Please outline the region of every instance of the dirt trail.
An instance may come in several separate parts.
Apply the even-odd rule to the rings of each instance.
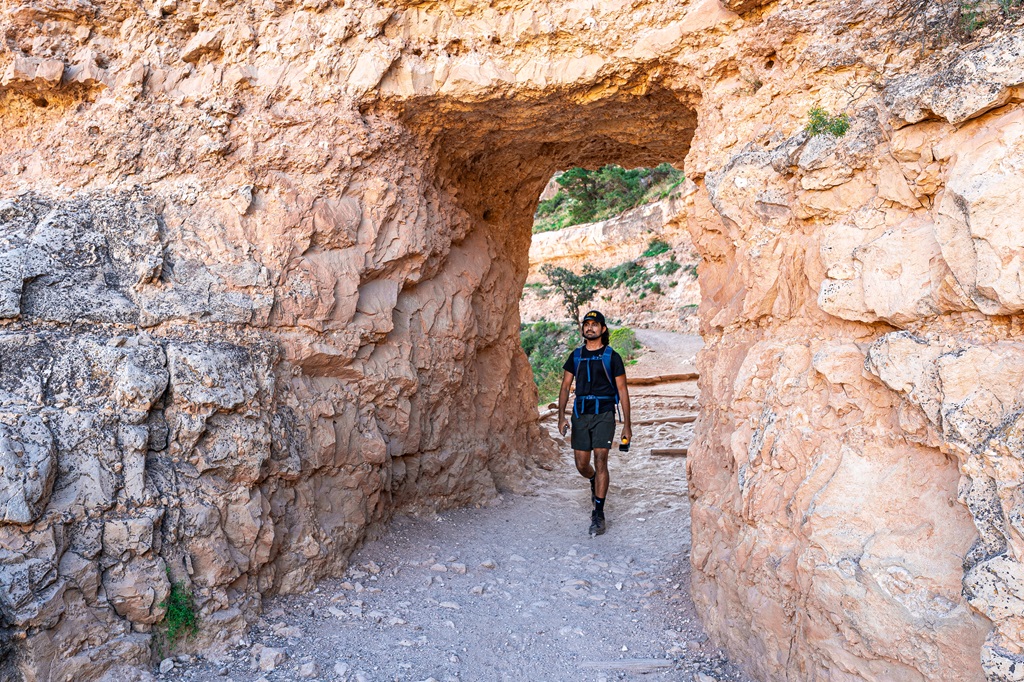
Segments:
[[[264,617],[232,654],[216,660],[194,659],[159,677],[177,680],[292,680],[315,674],[317,679],[373,681],[529,680],[540,681],[636,679],[653,680],[747,680],[709,643],[698,622],[688,593],[690,533],[684,458],[651,456],[650,449],[690,443],[691,424],[667,424],[635,428],[633,449],[630,453],[611,452],[606,535],[589,538],[590,487],[575,471],[567,443],[559,467],[526,481],[527,495],[505,494],[485,508],[455,510],[433,518],[398,518],[384,536],[363,546],[354,556],[345,580],[324,581],[313,593],[269,599]],[[651,386],[635,392],[634,419],[696,410],[696,386],[692,384]],[[675,353],[661,351],[659,360],[683,362]],[[554,433],[554,418],[544,422]]]
[[[694,357],[703,346],[703,341],[699,335],[687,335],[667,331],[635,328],[634,331],[638,339],[646,350],[629,372],[630,376],[649,376],[689,372],[695,370]]]

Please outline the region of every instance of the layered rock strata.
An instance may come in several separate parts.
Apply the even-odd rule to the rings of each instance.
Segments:
[[[1012,25],[961,44],[944,3],[776,3],[705,0],[676,4],[370,2],[234,4],[163,0],[136,5],[96,2],[6,7],[0,102],[0,317],[0,612],[2,675],[30,679],[94,679],[113,663],[147,663],[172,580],[196,596],[205,646],[240,632],[267,592],[300,590],[340,568],[359,539],[396,509],[471,502],[515,482],[548,445],[537,430],[529,368],[517,344],[519,295],[526,277],[530,224],[537,197],[554,170],[574,166],[676,164],[695,184],[686,210],[701,263],[704,409],[689,465],[693,504],[694,596],[712,636],[762,679],[1021,679],[1018,417],[1020,205],[1021,31]],[[800,132],[812,105],[852,114],[851,131],[839,139]]]
[[[684,203],[681,197],[674,197],[635,208],[609,219],[533,235],[530,246],[528,282],[541,282],[544,278],[539,269],[545,265],[568,268],[578,271],[585,264],[600,269],[612,267],[641,256],[654,238],[689,251],[690,237],[681,218]]]

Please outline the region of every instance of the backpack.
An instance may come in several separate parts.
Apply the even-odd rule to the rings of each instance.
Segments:
[[[611,367],[612,361],[612,350],[611,346],[605,346],[603,352],[600,357],[601,363],[609,383],[615,391],[614,400],[617,413],[619,410],[619,395],[617,385],[613,379]],[[590,400],[595,401],[595,412],[599,413],[601,400],[608,400],[612,397],[589,395],[582,396],[578,395],[574,398],[573,415],[578,418],[580,414],[580,404],[582,400],[585,410],[585,401]],[[583,361],[582,354],[583,347],[577,347],[573,353],[574,377],[578,377],[580,365]],[[592,357],[587,359],[588,381],[591,362],[598,358]]]

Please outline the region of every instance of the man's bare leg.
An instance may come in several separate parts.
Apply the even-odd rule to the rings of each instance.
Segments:
[[[608,466],[608,461],[609,449],[594,449],[594,469],[596,469],[595,494],[597,498],[604,499],[607,493],[610,480]]]
[[[591,465],[591,451],[574,450],[575,463],[578,471],[582,476],[588,479],[595,477],[595,470]]]

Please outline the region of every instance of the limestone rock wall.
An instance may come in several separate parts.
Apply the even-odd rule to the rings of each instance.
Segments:
[[[706,260],[702,267],[704,331],[710,344],[702,359],[703,394],[716,396],[699,422],[700,451],[689,463],[694,509],[694,590],[716,631],[736,650],[756,646],[753,668],[768,679],[787,673],[809,679],[1020,679],[1020,556],[1013,543],[1021,451],[1013,445],[1013,425],[1021,409],[1014,366],[1021,347],[1016,264],[1023,252],[1017,210],[1021,189],[1020,110],[1014,94],[1021,33],[1012,31],[984,45],[968,46],[951,62],[939,58],[883,83],[873,101],[856,110],[849,134],[839,139],[798,134],[766,145],[753,145],[703,177],[708,194],[694,197],[692,230]],[[954,109],[936,105],[946,98],[957,100]]]
[[[530,216],[551,172],[574,165],[674,163],[696,183],[685,210],[701,263],[704,407],[689,465],[693,510],[694,595],[712,635],[762,679],[1019,679],[1021,674],[1018,413],[1019,325],[1021,31],[1010,23],[970,42],[956,42],[945,3],[735,2],[641,3],[413,2],[99,2],[5,5],[0,73],[0,586],[0,675],[31,680],[96,679],[113,663],[146,663],[171,580],[185,582],[198,598],[204,647],[240,633],[269,591],[302,589],[342,567],[353,546],[398,508],[469,503],[515,482],[549,451],[536,426],[529,367],[517,345],[519,295],[527,275]],[[851,112],[852,130],[839,140],[801,133],[810,106]]]

